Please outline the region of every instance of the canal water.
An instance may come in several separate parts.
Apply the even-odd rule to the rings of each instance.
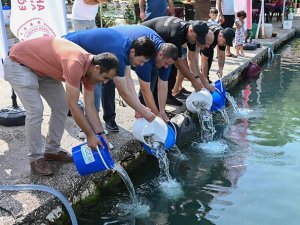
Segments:
[[[195,224],[206,225],[212,224],[225,225],[298,225],[300,220],[300,88],[300,40],[296,40],[289,43],[280,51],[275,53],[275,58],[266,62],[262,67],[262,72],[258,79],[243,81],[229,92],[237,102],[238,112],[228,109],[229,124],[225,124],[223,119],[218,113],[213,116],[216,133],[213,140],[208,142],[202,142],[200,131],[186,146],[179,146],[181,152],[169,150],[168,155],[170,162],[170,174],[181,186],[181,191],[166,184],[163,191],[159,180],[159,170],[156,158],[146,155],[142,156],[135,165],[126,169],[134,185],[139,201],[143,202],[142,207],[135,207],[131,202],[129,193],[121,180],[117,178],[110,184],[99,190],[99,198],[80,207],[76,214],[80,224],[88,225],[111,224],[128,224],[191,225]]]

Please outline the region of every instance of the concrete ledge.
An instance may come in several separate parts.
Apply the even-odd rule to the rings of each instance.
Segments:
[[[74,204],[79,201],[94,193],[97,186],[104,185],[110,178],[113,172],[107,171],[91,175],[81,178],[73,164],[54,164],[56,174],[52,177],[39,177],[32,174],[30,170],[29,162],[26,155],[24,127],[0,127],[0,185],[27,184],[39,184],[49,186],[60,191],[63,194]],[[17,223],[28,224],[48,224],[47,220],[54,221],[62,215],[62,204],[55,198],[49,194],[33,191],[35,192],[0,192],[0,206],[12,212],[17,219]],[[267,58],[267,46],[276,49],[292,38],[296,35],[296,29],[288,30],[282,30],[279,23],[273,23],[274,31],[278,33],[276,38],[258,40],[263,46],[255,51],[245,51],[247,57],[241,58],[227,58],[224,70],[224,76],[223,80],[228,88],[233,88],[241,78],[242,72],[250,62],[260,63]],[[130,131],[132,125],[135,120],[134,116],[134,112],[129,106],[123,107],[116,102],[117,114],[118,115],[116,120],[120,127],[120,132],[117,134],[110,134],[109,137],[115,148],[111,151],[114,159],[121,162],[125,166],[131,163],[133,159],[138,158],[143,151],[139,142],[134,139]],[[62,147],[69,151],[76,145],[81,143],[77,136],[79,130],[72,118],[68,118],[63,139]],[[11,89],[8,83],[0,79],[0,108],[11,105],[10,94],[11,96]],[[0,209],[0,224],[6,225],[15,223],[13,217],[8,213]],[[46,136],[50,114],[50,110],[45,102],[44,121],[42,125],[42,131],[44,136]],[[217,63],[215,59],[211,71],[211,79],[214,81],[218,79],[216,75]],[[186,107],[167,107],[173,113],[178,113],[184,111]],[[190,82],[184,81],[185,88],[191,90]],[[135,78],[136,87],[138,89],[136,76]]]

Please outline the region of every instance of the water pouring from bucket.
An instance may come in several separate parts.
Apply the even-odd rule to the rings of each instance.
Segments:
[[[171,148],[175,145],[176,141],[176,130],[175,126],[171,123],[166,124],[161,118],[157,117],[150,123],[146,120],[143,118],[138,119],[134,124],[132,130],[133,136],[137,139],[143,143],[145,151],[149,154],[154,156],[153,151],[159,148],[164,148],[162,149],[167,150]]]
[[[76,167],[80,175],[83,176],[93,173],[100,172],[106,170],[112,170],[117,172],[120,176],[124,182],[129,192],[133,202],[137,206],[138,202],[134,188],[130,178],[124,168],[119,164],[114,162],[109,152],[108,147],[105,141],[101,135],[97,135],[104,147],[103,149],[99,144],[96,151],[91,149],[86,142],[72,148],[72,154],[74,161]]]

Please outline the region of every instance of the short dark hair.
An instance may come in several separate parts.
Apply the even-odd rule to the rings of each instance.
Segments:
[[[171,58],[175,61],[178,59],[178,49],[174,44],[170,43],[164,43],[159,50],[160,51],[162,51],[164,57]]]
[[[148,59],[149,59],[155,56],[156,52],[155,49],[155,45],[153,41],[149,38],[145,36],[143,36],[133,41],[130,48],[135,50],[135,56],[143,56]]]
[[[209,13],[218,14],[218,12],[217,8],[211,8],[210,11],[211,12]]]
[[[110,71],[111,69],[115,69],[118,70],[119,66],[119,61],[117,57],[114,54],[106,52],[100,54],[94,55],[92,62],[95,65],[99,65],[100,67],[100,73],[106,73]]]
[[[246,18],[246,14],[247,15],[245,11],[243,10],[237,12],[237,16],[238,18],[241,17]]]

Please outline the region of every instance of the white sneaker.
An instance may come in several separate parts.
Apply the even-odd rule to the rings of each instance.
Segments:
[[[80,129],[78,136],[80,139],[86,139],[86,137],[85,133],[81,130]]]
[[[115,147],[113,146],[112,143],[109,142],[109,148],[112,149]]]

